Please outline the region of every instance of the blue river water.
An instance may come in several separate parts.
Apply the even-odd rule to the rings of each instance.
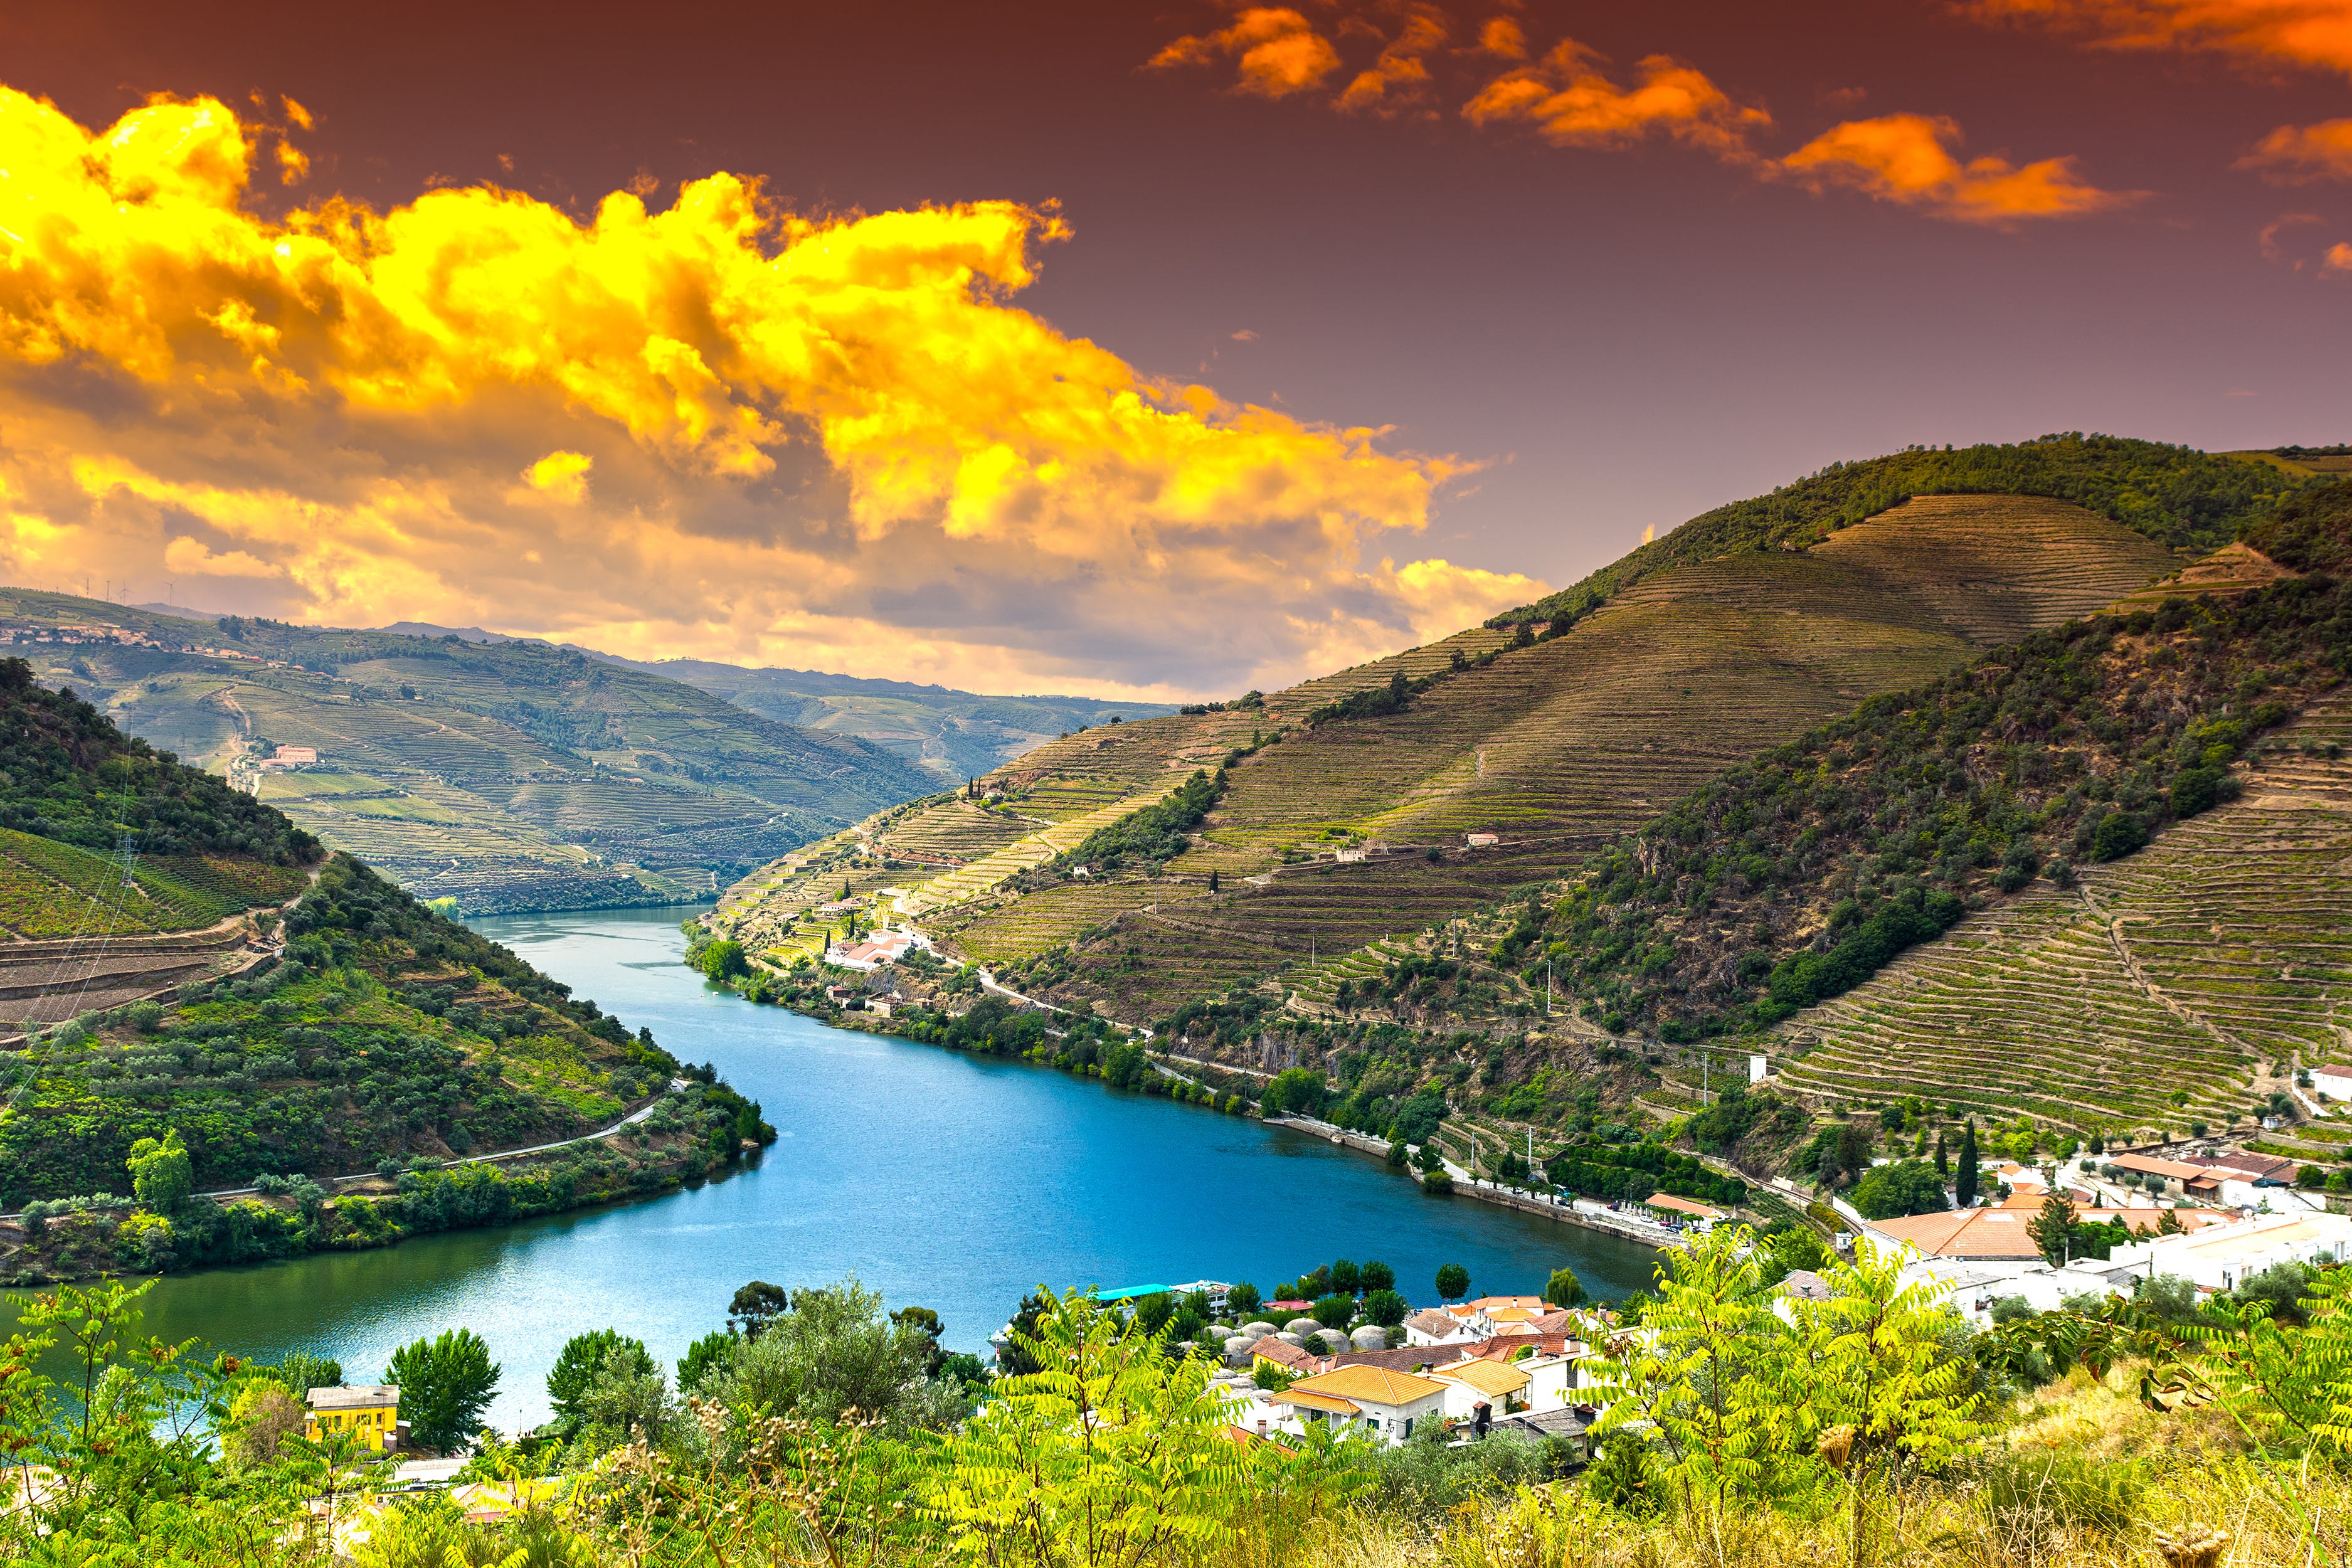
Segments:
[[[681,909],[481,918],[474,926],[688,1061],[713,1063],[782,1133],[757,1166],[692,1192],[499,1229],[424,1237],[392,1248],[164,1279],[151,1295],[148,1331],[270,1359],[297,1348],[338,1358],[352,1382],[374,1377],[397,1344],[458,1324],[483,1335],[504,1371],[492,1423],[508,1430],[545,1418],[544,1374],[568,1336],[593,1327],[618,1326],[672,1364],[692,1340],[719,1325],[735,1288],[754,1278],[799,1288],[856,1275],[888,1300],[940,1311],[950,1347],[986,1354],[986,1338],[1037,1285],[1115,1287],[1213,1278],[1270,1286],[1336,1257],[1389,1261],[1409,1299],[1430,1302],[1439,1265],[1465,1264],[1478,1293],[1533,1293],[1564,1263],[1598,1296],[1612,1300],[1649,1282],[1654,1254],[1621,1240],[1466,1198],[1430,1199],[1373,1159],[1312,1137],[1040,1068],[826,1026],[711,989],[679,963]]]

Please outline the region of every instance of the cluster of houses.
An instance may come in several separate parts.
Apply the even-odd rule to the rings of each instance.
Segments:
[[[1468,1441],[1501,1435],[1532,1439],[1559,1435],[1581,1446],[1598,1411],[1578,1394],[1591,1384],[1579,1377],[1579,1363],[1592,1347],[1578,1336],[1579,1314],[1549,1308],[1539,1298],[1504,1295],[1414,1312],[1404,1321],[1404,1344],[1390,1348],[1384,1330],[1360,1330],[1342,1350],[1337,1334],[1308,1319],[1296,1319],[1284,1330],[1268,1321],[1252,1322],[1225,1342],[1228,1369],[1217,1381],[1236,1403],[1235,1433],[1276,1440],[1321,1426],[1339,1436],[1359,1436],[1389,1445],[1402,1444],[1433,1424],[1454,1430]]]
[[[2328,1211],[2322,1197],[2294,1188],[2295,1162],[2233,1151],[2167,1159],[2125,1154],[2100,1163],[2094,1172],[2059,1176],[2059,1190],[2079,1223],[2121,1223],[2136,1239],[2112,1247],[2107,1258],[2045,1259],[2032,1226],[2052,1192],[2048,1173],[2008,1164],[1998,1173],[2008,1195],[1986,1206],[1875,1221],[1848,1215],[1857,1230],[1880,1247],[1906,1256],[1909,1277],[1944,1288],[1960,1315],[1980,1326],[2001,1300],[2018,1296],[2035,1310],[2056,1310],[2065,1299],[2087,1293],[2131,1293],[2139,1280],[2176,1276],[2207,1295],[2229,1291],[2283,1262],[2321,1267],[2352,1260],[2352,1217]],[[2162,1186],[2137,1204],[2105,1173],[2108,1165],[2147,1185]],[[2179,1201],[2159,1207],[2158,1194]]]

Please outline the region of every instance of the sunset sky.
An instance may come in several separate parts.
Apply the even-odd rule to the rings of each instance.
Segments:
[[[614,6],[186,7],[96,2],[0,16],[0,578],[39,587],[128,581],[131,597],[352,626],[414,618],[550,637],[640,657],[686,655],[1013,689],[1209,697],[1281,683],[1444,634],[1571,580],[1695,512],[1848,457],[2084,428],[2221,448],[2352,439],[2344,331],[2352,282],[2352,0],[2013,0],[1811,5],[1445,4]]]

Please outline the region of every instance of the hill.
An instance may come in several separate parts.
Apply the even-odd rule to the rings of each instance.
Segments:
[[[1908,453],[1831,470],[1779,493],[1707,513],[1562,596],[1419,649],[1285,690],[1085,732],[1041,747],[985,779],[996,800],[940,799],[873,842],[941,871],[881,882],[958,951],[1012,970],[1055,1000],[1139,1019],[1276,973],[1307,1006],[1330,1002],[1342,980],[1379,968],[1368,950],[1557,874],[1707,779],[1882,692],[1905,689],[2142,588],[2305,481],[2273,464],[2105,438],[2058,437],[2014,447]],[[1194,772],[1230,759],[1216,802],[1181,854],[1103,875],[1069,853],[1095,829],[1163,799]]]
[[[763,862],[892,803],[936,788],[936,776],[855,735],[803,729],[746,711],[701,689],[549,645],[310,628],[236,617],[203,623],[68,596],[0,588],[0,630],[47,681],[72,684],[136,734],[226,773],[329,845],[353,852],[425,898],[454,897],[470,912],[667,901],[706,894]],[[268,765],[279,747],[316,753],[291,765]]]
[[[1174,712],[1173,705],[1058,696],[988,696],[923,684],[773,668],[752,668],[694,659],[635,662],[613,658],[618,663],[695,686],[771,720],[820,731],[858,735],[935,773],[934,787],[990,772],[1060,735],[1121,719],[1130,721]]]
[[[1947,677],[1877,699],[1710,781],[1586,859],[1574,874],[1397,943],[1346,977],[1314,1045],[1339,1057],[1384,1026],[1468,1045],[1482,1087],[1461,1097],[1524,1121],[1575,1116],[1592,1068],[1637,1052],[1664,1071],[1631,1092],[1666,1110],[1696,1107],[1695,1043],[1723,1036],[1773,1059],[1777,1086],[1832,1105],[1910,1103],[2086,1136],[2154,1137],[2194,1121],[2226,1125],[2296,1096],[2295,1074],[2341,1054],[2340,995],[2352,975],[2352,585],[2299,566],[2335,561],[2352,531],[2352,484],[2330,484],[2249,523],[2243,539],[2118,608],[2038,633]],[[2289,1153],[2342,1152],[2309,1130]]]
[[[450,922],[350,857],[331,856],[283,815],[121,731],[87,702],[36,685],[24,660],[0,658],[0,919],[24,926],[30,910],[56,916],[49,941],[0,941],[7,1015],[31,1025],[0,1040],[0,1204],[37,1203],[5,1268],[20,1283],[120,1267],[149,1268],[383,1243],[416,1230],[496,1220],[701,1179],[738,1159],[743,1138],[766,1138],[755,1108],[465,927]],[[647,1139],[627,1153],[593,1142],[499,1169],[442,1167],[463,1155],[580,1139],[635,1111]],[[169,1146],[182,1173],[175,1197],[120,1198],[145,1142]],[[215,1205],[191,1193],[259,1185],[260,1194]]]

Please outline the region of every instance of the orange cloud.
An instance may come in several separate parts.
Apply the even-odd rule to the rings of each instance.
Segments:
[[[2038,23],[2116,48],[2216,50],[2263,62],[2292,64],[2352,74],[2352,4],[2345,0],[1968,0],[1964,8],[1984,18]]]
[[[1760,108],[1738,104],[1699,70],[1658,54],[1639,61],[1640,80],[1630,88],[1620,88],[1600,68],[1603,57],[1571,39],[1554,47],[1541,62],[1509,71],[1487,83],[1463,107],[1463,117],[1480,126],[1507,122],[1526,123],[1555,145],[1601,148],[1624,147],[1653,135],[1664,135],[1739,163],[1752,159],[1748,138],[1770,127],[1770,116]]]
[[[1286,7],[1255,7],[1244,10],[1233,25],[1213,34],[1183,37],[1165,47],[1149,64],[1158,68],[1211,64],[1222,57],[1237,61],[1235,90],[1274,100],[1314,89],[1341,65],[1337,50],[1298,11]]]
[[[2297,184],[2324,179],[2352,179],[2352,119],[2337,119],[2301,127],[2282,124],[2265,136],[2235,165],[2240,168],[2254,170],[2273,184]]]
[[[1507,16],[1496,16],[1485,23],[1480,29],[1480,48],[1485,52],[1501,58],[1520,59],[1528,55],[1525,32],[1515,20]]]
[[[1916,207],[1958,221],[2005,226],[2022,219],[2074,216],[2111,210],[2137,199],[2137,194],[2108,192],[2085,184],[2074,174],[2071,157],[2052,158],[2020,166],[1994,155],[1962,163],[1948,145],[1959,140],[1959,127],[1949,119],[1903,113],[1841,123],[1780,161],[1777,169],[1817,189],[1836,186],[1857,189],[1874,198]]]
[[[1437,489],[1466,464],[1384,450],[1382,430],[1320,426],[1151,377],[1008,302],[1036,277],[1035,247],[1070,233],[1057,215],[1000,201],[811,221],[775,208],[755,183],[725,173],[688,184],[660,214],[625,192],[606,195],[588,222],[509,190],[437,188],[387,212],[330,200],[272,221],[247,209],[254,140],[217,100],[156,101],[92,132],[45,102],[0,88],[1,573],[21,582],[175,569],[190,599],[207,577],[239,607],[363,626],[398,617],[481,623],[642,651],[927,670],[929,677],[1132,689],[1179,668],[1204,687],[1295,677],[1310,669],[1307,633],[1342,614],[1363,654],[1411,637],[1439,580],[1371,561],[1374,542],[1423,529]],[[1447,605],[1470,605],[1481,579],[1443,575]],[[1230,636],[1234,604],[1255,605],[1249,636]],[[1528,596],[1496,581],[1486,614]]]
[[[2323,258],[2323,269],[2331,272],[2352,272],[2352,243],[2337,242],[2329,247]]]
[[[1428,99],[1431,79],[1425,58],[1444,47],[1449,33],[1445,16],[1432,5],[1416,4],[1408,8],[1396,37],[1388,41],[1372,67],[1358,74],[1336,100],[1340,109],[1391,114],[1421,105]]]

